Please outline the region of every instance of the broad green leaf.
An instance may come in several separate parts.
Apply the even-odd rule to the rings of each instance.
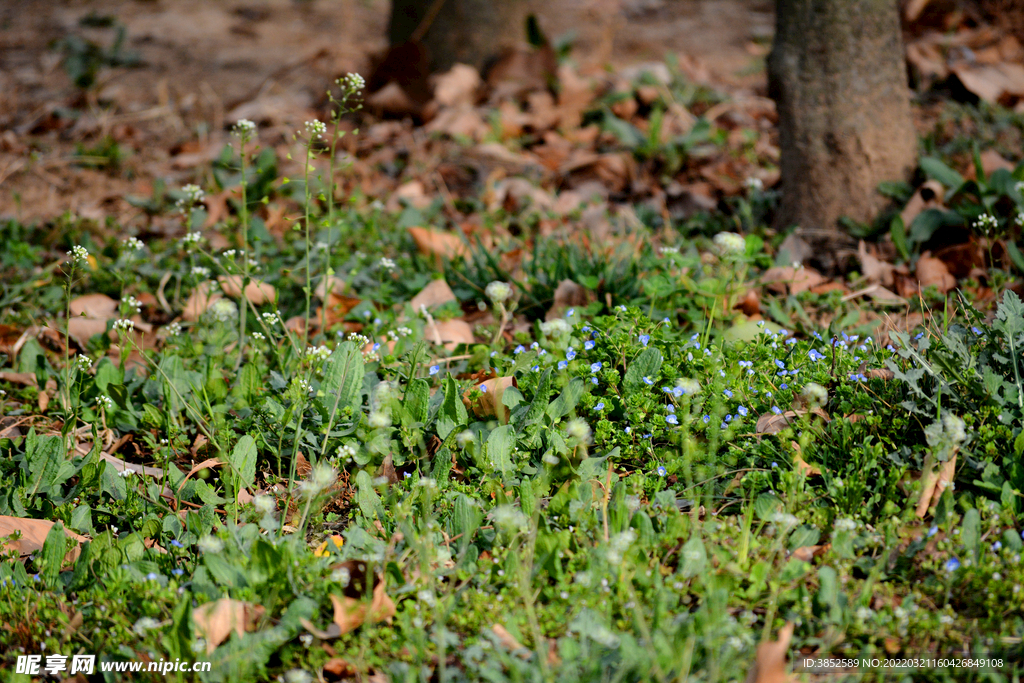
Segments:
[[[980,514],[976,508],[970,508],[964,515],[962,525],[962,541],[966,550],[977,558],[979,552],[981,532],[981,527]]]
[[[624,389],[629,393],[639,390],[646,385],[644,378],[655,381],[662,365],[663,359],[661,352],[655,348],[651,347],[646,349],[637,356],[629,366],[626,372],[623,383]]]
[[[905,225],[902,216],[896,214],[890,223],[890,236],[901,258],[907,262],[910,258],[910,252],[907,240],[907,234]]]
[[[546,412],[552,419],[556,420],[570,413],[576,406],[584,391],[585,385],[582,379],[577,377],[572,379],[564,388],[562,392],[548,407]]]
[[[934,157],[923,157],[920,161],[921,168],[927,176],[940,182],[947,189],[952,191],[957,189],[963,184],[964,179],[960,174],[940,160]]]
[[[449,374],[444,384],[444,397],[438,414],[436,426],[438,435],[442,440],[446,439],[456,428],[467,423],[468,419],[468,414],[462,400],[456,380]]]
[[[382,517],[384,512],[380,498],[374,488],[370,474],[365,470],[360,470],[356,477],[356,501],[364,517],[368,520],[372,520],[378,518],[378,511]]]
[[[503,425],[492,431],[487,439],[487,454],[491,465],[507,479],[514,470],[512,456],[516,441],[516,431],[511,425]]]
[[[245,434],[236,444],[228,459],[229,463],[239,479],[239,489],[246,488],[255,483],[256,473],[257,449],[255,441],[252,436]]]
[[[939,228],[957,226],[963,224],[963,218],[955,212],[935,208],[931,208],[924,211],[915,218],[910,227],[910,237],[913,242],[918,244],[926,242]]]
[[[321,385],[321,389],[327,397],[324,402],[327,407],[333,411],[337,400],[337,411],[347,407],[355,407],[359,405],[364,377],[364,363],[361,350],[352,342],[345,342],[338,345],[325,363],[324,376]]]
[[[412,417],[415,422],[426,423],[428,416],[428,409],[430,396],[429,387],[429,383],[423,379],[414,379],[409,382],[403,405]]]
[[[58,522],[51,527],[45,539],[41,552],[44,566],[43,577],[47,586],[54,586],[58,578],[67,549],[67,537],[62,523]]]

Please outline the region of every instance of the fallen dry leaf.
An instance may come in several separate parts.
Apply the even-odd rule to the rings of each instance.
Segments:
[[[234,632],[241,636],[248,630],[252,628],[265,611],[265,607],[229,598],[222,598],[192,609],[192,616],[197,632],[205,639],[207,655],[211,653]]]
[[[211,283],[208,281],[199,284],[195,287],[185,304],[182,313],[182,317],[185,321],[192,322],[197,322],[200,318],[212,304],[222,298],[220,292],[211,292]]]
[[[107,331],[107,319],[76,317],[78,318],[71,318],[68,322],[68,331],[69,335],[81,348],[85,348],[90,338],[98,334],[105,334]]]
[[[503,404],[502,399],[503,394],[508,387],[518,387],[517,380],[512,376],[494,378],[483,382],[478,386],[482,393],[479,399],[474,402],[469,399],[470,389],[465,392],[462,400],[467,409],[472,411],[479,418],[496,416],[501,424],[507,424],[509,415],[507,407]]]
[[[437,106],[446,107],[455,107],[475,104],[478,89],[482,86],[482,80],[476,68],[465,64],[456,63],[447,72],[434,76],[434,102]]]
[[[791,557],[798,559],[805,562],[811,562],[815,556],[819,555],[825,546],[823,545],[813,545],[800,547],[792,551]]]
[[[921,287],[935,286],[941,293],[945,294],[956,286],[956,278],[951,275],[945,263],[926,252],[918,261],[916,268],[916,274]]]
[[[937,504],[943,493],[954,479],[958,454],[954,453],[948,460],[938,464],[930,452],[926,458],[921,478],[922,486],[920,498],[917,505],[916,514],[919,518],[923,518],[927,513],[930,507]]]
[[[436,322],[432,325],[428,324],[424,332],[424,336],[431,341],[439,340],[448,351],[454,350],[460,344],[472,344],[475,340],[471,326],[466,321],[459,319],[452,319],[439,322]]]
[[[761,280],[772,292],[796,294],[810,289],[824,282],[825,278],[813,268],[807,267],[794,268],[790,266],[778,266],[767,269],[762,276]]]
[[[437,279],[432,281],[410,300],[409,303],[413,311],[418,313],[424,305],[427,309],[432,309],[443,304],[457,300],[452,290],[444,279]]]
[[[528,659],[531,655],[530,651],[524,646],[503,626],[499,624],[494,624],[491,629],[503,647],[524,659]]]
[[[762,642],[758,646],[754,664],[749,671],[745,683],[786,683],[790,680],[786,672],[786,656],[794,629],[794,622],[788,622],[779,632],[779,637],[777,641]]]
[[[36,374],[29,372],[0,371],[0,381],[4,381],[16,384],[20,384],[26,386],[37,386]]]
[[[4,551],[13,550],[17,552],[22,559],[42,549],[47,536],[55,523],[48,520],[33,519],[8,516],[0,516],[0,546]],[[67,552],[64,559],[65,563],[72,563],[78,558],[81,548],[77,545]],[[79,543],[90,540],[65,528],[65,534]],[[6,539],[19,530],[22,536],[16,540]]]
[[[468,257],[470,253],[469,247],[458,235],[420,227],[409,227],[408,231],[422,255],[434,256],[438,263],[444,260],[450,260],[460,257]]]
[[[342,634],[352,631],[368,620],[373,623],[389,619],[397,612],[394,603],[385,591],[385,585],[384,581],[379,581],[373,590],[371,603],[367,606],[365,601],[347,596],[340,597],[332,593],[330,597],[334,607],[334,623]]]
[[[71,316],[106,320],[118,317],[118,302],[103,294],[94,293],[80,296],[72,300],[69,305]]]
[[[564,316],[566,311],[572,307],[584,306],[595,300],[595,294],[586,288],[569,279],[563,279],[557,286],[553,296],[553,304],[546,314],[545,320],[550,321]]]
[[[276,291],[273,286],[261,281],[250,279],[249,283],[245,288],[245,296],[253,305],[258,306],[276,301]],[[218,280],[224,293],[231,298],[237,299],[241,297],[243,275],[231,275],[229,276],[220,276]]]
[[[892,286],[894,279],[893,275],[894,265],[879,259],[868,252],[866,244],[864,240],[860,240],[858,246],[858,258],[861,264],[861,273],[869,282],[880,283],[886,286]]]

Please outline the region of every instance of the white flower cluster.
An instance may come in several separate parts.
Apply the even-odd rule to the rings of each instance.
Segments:
[[[202,239],[201,233],[197,231],[187,233],[181,241],[182,248],[189,250],[197,246]]]
[[[311,390],[311,385],[306,379],[302,378],[295,378],[292,382],[293,386],[297,387],[300,393],[305,394],[309,394]]]
[[[979,216],[971,226],[976,230],[987,235],[995,231],[998,227],[998,221],[995,216],[987,213]]]
[[[337,80],[338,85],[342,87],[346,94],[353,94],[365,88],[365,81],[363,77],[356,73],[349,73]]]
[[[659,250],[662,255],[677,254],[680,252],[679,247],[674,247],[662,246]]]
[[[256,124],[247,119],[239,119],[235,124],[232,131],[233,134],[244,142],[253,138],[256,133]]]
[[[337,458],[346,461],[348,461],[355,457],[357,451],[355,447],[349,444],[345,444],[337,447],[336,454]]]
[[[853,531],[857,529],[857,521],[847,518],[840,518],[834,522],[834,529],[837,531]]]
[[[198,549],[204,554],[214,554],[219,553],[223,550],[224,546],[223,542],[217,537],[209,535],[204,535],[197,543]]]
[[[198,186],[194,184],[187,184],[180,189],[184,196],[176,202],[176,208],[184,214],[193,208],[192,207],[201,202],[205,195],[204,191]]]
[[[114,404],[113,400],[108,396],[102,395],[97,398],[97,404],[102,408],[106,410],[110,410],[113,408]]]
[[[370,343],[370,339],[363,335],[356,333],[351,333],[348,337],[348,341],[353,342],[363,347]]]
[[[166,330],[167,336],[179,336],[182,332],[182,327],[180,322],[175,321],[166,326]]]
[[[266,339],[265,335],[259,332],[252,332],[250,336],[254,339],[260,341],[265,341]]]
[[[202,266],[193,266],[190,271],[192,275],[200,279],[207,279],[210,274],[210,269],[206,267]]]
[[[122,245],[124,249],[131,251],[141,251],[144,247],[144,243],[136,237],[129,237],[122,241]]]
[[[754,177],[749,177],[744,181],[744,184],[749,190],[761,192],[764,188],[763,182],[760,178]]]
[[[226,299],[219,299],[212,304],[208,310],[209,315],[218,322],[224,323],[234,319],[238,314],[238,307],[233,301]]]
[[[591,435],[591,429],[587,422],[580,418],[574,418],[567,423],[566,432],[569,437],[581,443],[585,443],[589,442]]]
[[[722,232],[715,235],[713,241],[722,256],[734,256],[744,254],[746,247],[746,243],[744,238],[740,235],[736,233],[726,232]]]
[[[89,255],[88,251],[83,247],[79,245],[74,245],[71,250],[71,256],[70,260],[81,263],[87,263]]]
[[[80,354],[75,357],[74,364],[78,371],[82,372],[86,372],[92,367],[93,361],[87,356]]]
[[[819,384],[812,382],[805,385],[800,394],[802,399],[811,407],[821,407],[827,402],[828,398],[827,390]]]
[[[387,334],[389,338],[393,341],[397,341],[399,338],[403,338],[411,335],[414,332],[410,328],[405,326],[401,326],[394,330],[388,332]]]
[[[500,281],[493,281],[486,286],[485,291],[486,296],[494,303],[501,303],[509,299],[512,295],[513,291],[511,286],[507,283]]]
[[[327,347],[323,345],[316,347],[307,347],[306,351],[306,355],[314,361],[318,361],[322,362],[331,356],[331,350]]]
[[[391,272],[395,270],[396,266],[395,262],[391,259],[386,257],[382,257],[378,264],[379,268],[386,271]]]
[[[141,313],[142,307],[142,303],[138,299],[133,296],[130,296],[125,299],[121,301],[127,309],[135,312],[136,314]]]
[[[336,473],[334,469],[326,464],[320,463],[314,467],[308,478],[301,483],[300,487],[303,492],[310,496],[315,495],[333,485],[336,479]]]
[[[265,324],[272,326],[280,323],[281,321],[279,314],[275,312],[267,312],[260,314]]]
[[[557,338],[570,334],[571,328],[569,324],[565,319],[557,318],[550,321],[540,322],[541,333],[548,337]]]
[[[120,331],[129,332],[134,330],[135,324],[132,320],[128,319],[120,319],[115,321],[113,325],[113,330]]]
[[[311,120],[305,122],[304,126],[305,130],[305,135],[310,139],[320,139],[326,132],[326,124],[318,120]]]

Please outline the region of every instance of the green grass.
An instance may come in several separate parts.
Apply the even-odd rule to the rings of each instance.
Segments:
[[[176,313],[205,278],[240,272],[276,287],[276,302],[219,304],[154,346],[136,347],[131,334],[94,335],[77,358],[46,338],[0,353],[0,369],[35,374],[38,387],[0,382],[0,415],[21,421],[22,436],[0,439],[0,515],[59,522],[32,556],[0,563],[0,640],[5,678],[12,680],[18,654],[97,654],[104,661],[210,660],[204,681],[305,680],[381,674],[394,681],[725,681],[745,678],[759,644],[793,622],[792,656],[935,657],[967,652],[1002,656],[1005,665],[970,673],[946,668],[902,672],[907,680],[1015,680],[1020,673],[1022,553],[1021,303],[1008,293],[991,325],[961,300],[945,322],[878,344],[860,306],[833,293],[766,299],[771,319],[759,326],[736,314],[732,306],[770,260],[760,236],[716,244],[702,237],[665,244],[666,233],[637,228],[631,244],[598,252],[552,240],[506,237],[438,270],[433,258],[417,254],[405,227],[412,218],[317,200],[311,178],[297,190],[308,210],[293,236],[277,241],[253,214],[254,201],[279,199],[298,185],[277,180],[273,160],[248,149],[246,166],[226,152],[216,174],[223,187],[249,179],[234,221],[219,228],[232,244],[253,256],[213,254],[203,242],[157,241],[136,250],[85,224],[66,221],[47,231],[10,222],[1,226],[0,323],[21,327],[47,319],[63,334],[68,301],[84,293],[106,293],[122,303],[160,293]],[[429,322],[487,308],[519,318],[508,338],[486,323],[474,342],[449,351],[434,344]],[[357,305],[325,329],[295,332],[282,323],[305,312],[328,271],[344,280]],[[200,606],[225,598],[248,603],[246,627],[206,653]],[[955,481],[923,521],[915,515],[921,470],[957,456]],[[442,271],[459,301],[423,315],[406,304]],[[563,278],[585,285],[595,296],[551,323],[544,318]],[[159,476],[121,476],[100,453],[125,434],[132,437],[117,455],[162,470]],[[482,380],[515,377],[490,411]],[[485,292],[496,279],[512,284],[512,298],[496,305]],[[71,563],[61,527],[89,537]],[[92,260],[55,260],[78,244]],[[184,224],[201,225],[202,210],[186,204]],[[36,394],[50,382],[50,407],[40,414]],[[160,306],[146,303],[146,318],[168,323]],[[502,258],[530,246],[519,269]],[[194,463],[213,458],[219,463],[186,477]],[[153,199],[161,211],[186,195]],[[314,550],[333,534],[345,541]]]

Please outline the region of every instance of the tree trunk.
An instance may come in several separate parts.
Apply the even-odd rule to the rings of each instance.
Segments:
[[[431,72],[444,71],[457,62],[471,65],[482,71],[488,60],[498,54],[502,49],[522,42],[529,0],[393,0],[389,28],[389,42],[393,47],[414,39],[423,44],[429,52]]]
[[[912,123],[897,0],[777,0],[776,35],[768,61],[769,93],[777,104],[780,131],[782,198],[777,224],[781,229],[797,225],[804,244],[790,244],[792,259],[799,260],[833,251],[845,238],[836,221],[843,215],[860,222],[871,222],[885,203],[876,188],[881,181],[905,179],[916,163],[916,134]],[[827,268],[835,264],[827,256],[822,262]]]

